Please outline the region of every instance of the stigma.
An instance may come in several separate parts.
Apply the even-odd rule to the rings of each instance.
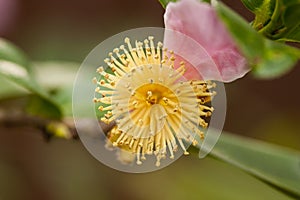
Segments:
[[[99,67],[96,72],[100,74],[100,78],[94,78],[93,81],[97,86],[95,90],[95,96],[93,100],[96,104],[100,116],[100,120],[108,124],[115,121],[116,125],[108,134],[107,145],[120,148],[122,150],[134,155],[136,163],[140,165],[147,156],[156,156],[156,166],[160,166],[161,159],[168,157],[173,160],[176,152],[179,148],[183,151],[184,155],[188,155],[187,146],[189,144],[197,145],[197,137],[203,140],[205,137],[205,130],[208,126],[208,119],[212,115],[213,109],[210,105],[212,98],[216,93],[212,89],[217,85],[211,81],[197,80],[186,80],[184,76],[186,69],[184,62],[177,61],[174,52],[163,47],[161,41],[156,44],[151,36],[142,42],[136,40],[133,46],[129,38],[125,38],[125,44],[113,50],[104,61],[109,68]]]

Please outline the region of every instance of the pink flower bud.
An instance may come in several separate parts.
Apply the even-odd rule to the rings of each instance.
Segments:
[[[249,70],[246,59],[243,56],[239,51],[230,34],[212,6],[207,3],[201,2],[197,0],[182,0],[175,3],[172,2],[167,5],[164,17],[165,24],[165,28],[174,31],[167,31],[164,43],[166,47],[173,50],[178,55],[185,59],[190,64],[186,74],[186,78],[193,79],[199,79],[199,78],[216,80],[226,82],[230,82],[244,76]],[[176,37],[177,31],[187,36],[187,41],[182,41]],[[190,60],[195,60],[195,57],[198,57],[198,62],[190,63]],[[196,45],[192,43],[198,43]]]

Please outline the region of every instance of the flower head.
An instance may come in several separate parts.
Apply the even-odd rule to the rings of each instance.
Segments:
[[[215,80],[226,82],[232,81],[245,75],[249,71],[246,60],[238,50],[230,34],[222,22],[218,17],[214,8],[207,3],[196,0],[181,0],[175,3],[171,2],[167,5],[164,17],[165,25],[166,29],[177,31],[188,36],[204,48],[208,54],[212,58],[216,65],[216,69],[212,70],[203,70],[203,65],[195,66],[190,66],[190,70],[187,72],[186,77],[191,78],[200,78],[195,71],[201,71],[202,78]],[[165,46],[172,49],[182,55],[187,59],[189,55],[193,55],[194,52],[198,50],[193,47],[183,48],[178,44],[177,37],[166,37],[164,42]]]
[[[213,82],[200,80],[196,81],[187,80],[183,77],[186,70],[184,62],[178,62],[173,52],[163,47],[163,43],[159,42],[155,45],[153,37],[150,37],[142,42],[136,41],[133,47],[128,37],[125,39],[126,47],[123,45],[113,50],[113,53],[109,53],[109,58],[105,59],[106,64],[109,66],[110,72],[102,67],[98,67],[97,72],[101,75],[100,79],[94,78],[94,83],[98,85],[94,100],[101,114],[101,120],[106,123],[116,121],[116,126],[112,129],[108,135],[108,145],[125,150],[135,155],[137,164],[142,164],[142,160],[146,159],[146,155],[150,155],[154,154],[156,157],[156,166],[160,166],[160,160],[168,155],[172,160],[178,148],[182,149],[185,155],[189,154],[185,143],[198,144],[194,137],[200,137],[202,140],[205,136],[204,130],[208,125],[207,119],[212,113],[214,109],[208,105],[215,93],[209,90],[216,86]],[[177,62],[180,66],[174,66]]]

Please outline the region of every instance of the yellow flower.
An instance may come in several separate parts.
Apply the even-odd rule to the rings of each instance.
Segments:
[[[215,93],[210,91],[211,88],[215,87],[215,83],[209,81],[197,80],[185,80],[184,76],[185,70],[185,63],[180,61],[180,66],[174,66],[175,57],[174,52],[163,48],[163,44],[159,41],[155,46],[153,37],[150,37],[142,42],[136,41],[134,48],[131,44],[129,38],[125,38],[126,47],[123,45],[113,50],[113,53],[109,53],[109,58],[105,59],[105,63],[109,66],[110,70],[105,70],[104,67],[98,67],[97,72],[101,75],[100,79],[94,78],[93,81],[97,84],[94,102],[97,103],[98,109],[101,114],[101,121],[108,123],[115,121],[117,125],[108,133],[108,143],[115,147],[119,147],[123,151],[128,151],[136,156],[136,162],[139,166],[146,159],[146,155],[150,155],[154,154],[156,157],[156,166],[160,166],[160,160],[168,154],[172,160],[179,146],[183,150],[185,155],[189,154],[185,143],[197,144],[196,136],[202,139],[205,137],[204,129],[208,127],[207,118],[213,113],[213,108],[208,105]]]

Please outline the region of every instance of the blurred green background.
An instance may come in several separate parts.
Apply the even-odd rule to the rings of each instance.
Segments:
[[[129,174],[118,172],[103,165],[90,155],[79,141],[56,139],[46,142],[39,132],[29,127],[6,127],[0,125],[0,200],[39,199],[49,200],[112,199],[219,199],[290,199],[288,197],[240,170],[234,167],[211,158],[207,158],[200,160],[195,155],[181,158],[170,166],[162,170],[146,174]],[[105,0],[46,0],[42,1],[32,0],[0,0],[0,36],[9,39],[22,48],[32,60],[42,61],[55,60],[81,62],[90,51],[99,43],[108,37],[128,29],[139,27],[163,27],[163,9],[156,0]],[[299,67],[295,67],[293,71],[283,77],[273,80],[256,80],[249,74],[244,78],[226,85],[228,105],[227,116],[224,130],[234,133],[260,139],[300,150],[300,95],[297,88],[300,71]],[[250,21],[253,17],[243,6],[239,1],[232,0],[223,1]],[[20,101],[0,101],[0,111],[9,107],[19,107]],[[10,86],[8,82],[1,82],[0,91]],[[49,79],[45,73],[45,79]]]

